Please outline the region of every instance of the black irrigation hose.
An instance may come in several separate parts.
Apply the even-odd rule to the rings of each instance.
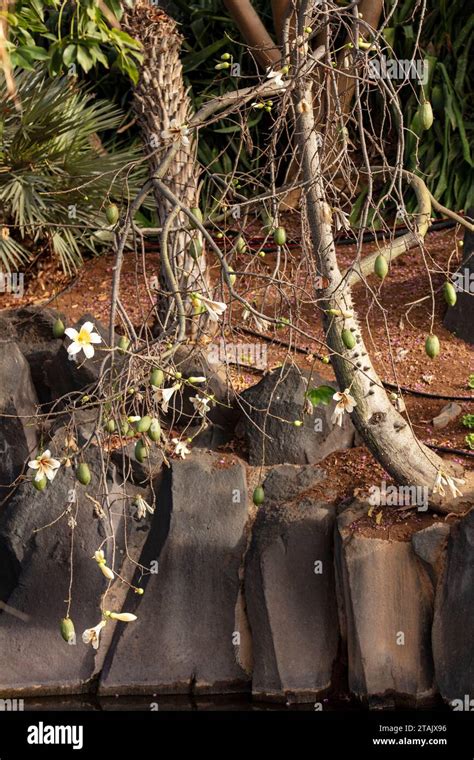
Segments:
[[[474,458],[474,453],[473,451],[457,449],[458,448],[451,448],[446,446],[442,446],[434,444],[431,444],[424,442],[424,445],[431,449],[445,453],[456,454],[461,456],[466,457]]]
[[[461,396],[436,394],[401,386],[382,380],[382,384],[389,389],[402,392],[411,395],[436,399],[452,401],[474,402],[474,396]],[[297,346],[293,346],[287,342],[277,338],[264,335],[243,326],[238,329],[246,333],[264,340],[271,343],[275,343],[289,349],[293,350],[298,353],[307,355],[309,353],[321,360],[322,356],[306,349]],[[262,372],[262,370],[246,365],[245,369],[251,369]]]

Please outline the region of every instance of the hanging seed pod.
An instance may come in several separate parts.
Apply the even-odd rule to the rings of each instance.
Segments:
[[[164,381],[164,374],[162,370],[158,368],[154,368],[150,374],[150,384],[155,387],[161,387]]]
[[[254,491],[253,494],[253,502],[256,506],[260,506],[264,501],[265,496],[264,495],[264,490],[262,486],[257,486]]]
[[[126,336],[121,336],[118,343],[118,349],[119,353],[123,355],[128,348],[130,344],[130,339]]]
[[[146,444],[142,440],[138,440],[136,444],[135,449],[135,457],[139,463],[143,463],[148,456],[148,450]]]
[[[153,419],[148,430],[148,435],[151,440],[155,442],[159,442],[161,435],[161,426],[159,420]]]
[[[240,235],[235,239],[234,247],[235,246],[236,251],[241,254],[245,253],[247,250],[247,246],[244,238]]]
[[[426,130],[430,129],[432,125],[434,120],[432,107],[430,101],[426,101],[419,107],[419,113],[420,123],[423,129]]]
[[[89,467],[86,463],[80,463],[78,467],[76,472],[76,476],[78,481],[85,486],[89,485],[91,479],[91,475]]]
[[[152,422],[152,418],[146,414],[139,420],[135,424],[135,428],[137,432],[142,433],[146,433],[149,429]]]
[[[75,643],[76,637],[74,625],[72,620],[68,617],[61,619],[60,630],[62,638],[69,644]]]
[[[54,323],[53,326],[52,330],[53,334],[53,337],[58,339],[63,337],[65,331],[65,327],[64,324],[61,319],[58,318]]]
[[[111,419],[108,419],[105,425],[105,428],[108,433],[114,433],[116,429],[116,425],[115,420]]]
[[[190,256],[193,260],[197,260],[202,254],[203,248],[201,241],[197,240],[192,240],[189,247],[188,252]]]
[[[190,210],[194,217],[196,217],[197,221],[201,224],[203,223],[203,216],[201,211],[200,208],[196,207],[192,207]],[[198,228],[197,224],[193,221],[192,220],[191,224],[194,229],[198,229]]]
[[[440,351],[440,343],[438,338],[435,334],[430,334],[427,338],[425,344],[425,350],[428,356],[432,359],[439,355]]]
[[[120,424],[120,433],[124,436],[125,436],[129,433],[130,429],[130,426],[127,419],[123,419]]]
[[[236,276],[233,269],[229,267],[228,272],[230,285],[233,287],[236,281]]]
[[[377,276],[382,280],[387,276],[388,272],[388,264],[387,260],[383,254],[379,254],[376,258],[374,265],[374,271]]]
[[[446,302],[449,306],[454,306],[457,300],[457,296],[456,291],[453,285],[449,282],[445,282],[443,288],[443,292],[444,298]]]
[[[286,234],[286,230],[285,228],[280,226],[281,227],[276,228],[273,234],[273,237],[275,244],[279,246],[283,246],[286,242],[287,237]]]
[[[353,349],[356,344],[356,339],[353,333],[348,329],[344,328],[341,333],[341,338],[344,344],[347,349]]]
[[[119,218],[119,212],[118,207],[114,204],[110,204],[106,209],[106,216],[107,222],[111,225],[115,225]]]
[[[47,480],[46,476],[44,476],[39,480],[34,479],[32,482],[35,489],[39,491],[44,491],[47,485]]]

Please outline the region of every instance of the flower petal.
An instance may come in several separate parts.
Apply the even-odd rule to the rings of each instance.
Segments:
[[[66,328],[65,331],[65,335],[71,339],[72,340],[78,339],[77,338],[79,334],[77,330],[73,328]]]

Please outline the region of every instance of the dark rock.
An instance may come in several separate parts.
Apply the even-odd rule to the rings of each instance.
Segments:
[[[244,531],[247,519],[247,494],[244,466],[238,462],[221,467],[217,455],[195,453],[184,461],[173,461],[171,473],[165,473],[150,533],[140,563],[147,568],[158,561],[159,573],[147,575],[144,597],[131,595],[127,603],[127,610],[137,604],[138,621],[117,631],[114,652],[106,660],[99,691],[104,694],[175,693],[226,693],[247,688],[249,677],[237,663],[236,610],[240,587],[239,574],[245,544]]]
[[[0,413],[1,417],[0,430],[0,502],[4,499],[7,493],[6,488],[10,486],[23,471],[27,462],[36,455],[37,433],[35,417],[38,401],[32,382],[29,365],[17,345],[14,341],[0,341]]]
[[[340,539],[335,545],[342,556],[337,559],[342,572],[342,590],[347,630],[349,677],[349,687],[352,693],[368,700],[393,698],[418,702],[431,698],[433,693],[433,667],[431,651],[431,628],[433,609],[433,590],[431,581],[421,562],[417,559],[409,542],[382,540],[354,534],[350,527],[353,514],[344,512],[338,519]]]
[[[9,333],[17,342],[30,367],[32,378],[40,403],[48,403],[51,399],[51,393],[46,381],[44,371],[45,363],[52,360],[56,356],[62,345],[64,339],[54,339],[53,334],[53,326],[58,317],[66,324],[64,315],[52,309],[28,305],[19,309],[9,310],[1,312],[0,321],[3,334],[5,327]]]
[[[474,653],[472,644],[474,636],[474,513],[473,512],[452,527],[448,541],[444,572],[439,583],[436,597],[434,623],[432,636],[436,678],[441,695],[447,700],[464,700],[465,694],[474,699]]]
[[[114,450],[111,455],[111,460],[116,466],[119,474],[121,478],[135,485],[144,486],[161,474],[164,462],[164,457],[162,451],[156,443],[149,442],[149,455],[143,463],[138,462],[135,456],[135,448],[137,439],[135,439],[121,449]]]
[[[290,501],[298,497],[302,493],[314,487],[325,478],[325,472],[320,468],[315,467],[311,465],[305,466],[283,465],[279,465],[272,468],[268,473],[265,479],[264,485],[265,499],[274,501],[280,503]]]
[[[67,394],[83,390],[89,386],[95,385],[98,379],[103,361],[107,354],[106,348],[108,344],[108,329],[90,314],[84,314],[74,326],[77,331],[87,321],[94,323],[94,330],[102,337],[102,343],[94,345],[95,353],[91,359],[85,359],[83,352],[70,358],[66,348],[70,344],[70,340],[66,337],[63,344],[55,355],[44,364],[46,383],[50,390],[53,399],[58,399]],[[119,368],[122,358],[116,354],[115,361]],[[116,345],[120,338],[116,337]]]
[[[435,584],[440,571],[446,545],[447,539],[450,533],[450,526],[445,523],[435,523],[428,527],[413,534],[411,540],[415,553],[428,565],[428,570]]]
[[[286,466],[272,471],[265,482],[266,502],[259,510],[252,528],[252,537],[245,564],[245,595],[253,643],[254,666],[252,688],[253,696],[293,702],[312,701],[329,688],[339,642],[333,559],[334,508],[327,504],[298,497],[298,490],[304,490],[310,483],[309,468],[290,467]],[[284,476],[294,487],[290,497],[297,500],[293,505],[266,501],[270,494],[288,496],[283,481]]]
[[[345,414],[342,428],[332,425],[331,420],[334,404],[319,406],[309,414],[304,414],[305,394],[308,388],[309,373],[301,374],[296,367],[273,370],[256,385],[245,390],[240,397],[244,412],[237,428],[244,438],[248,447],[249,462],[253,465],[266,465],[287,463],[300,464],[317,463],[334,451],[352,447],[354,439],[354,428],[349,416]],[[310,387],[329,383],[312,372]],[[300,428],[293,425],[294,420],[301,420],[305,423]]]
[[[86,488],[76,481],[73,469],[62,466],[53,481],[44,492],[37,492],[29,482],[22,483],[0,515],[0,555],[2,559],[2,572],[0,578],[0,599],[7,604],[9,610],[0,613],[0,695],[79,693],[89,688],[95,665],[94,649],[81,641],[82,632],[100,622],[100,601],[107,582],[92,557],[102,544],[110,565],[112,557],[112,542],[104,540],[112,535],[112,521],[106,516],[98,517],[93,503],[85,497],[87,493],[96,498],[103,487],[98,449],[91,447],[86,454],[92,476],[91,485]],[[77,522],[74,532],[72,601],[71,614],[77,637],[77,646],[69,646],[60,636],[59,624],[66,612],[70,575],[71,531],[68,520],[74,516]],[[122,542],[120,512],[123,507],[123,492],[116,486],[110,470],[108,480],[115,533],[118,543]],[[50,446],[53,453],[60,453],[64,439],[63,431],[57,433]],[[73,494],[77,495],[77,513]]]
[[[458,337],[469,343],[474,344],[474,233],[466,229],[464,233],[463,261],[458,271],[453,275],[453,280],[457,293],[457,300],[454,306],[448,306],[444,321],[444,326]],[[467,216],[472,218],[474,214],[474,208],[467,210]]]

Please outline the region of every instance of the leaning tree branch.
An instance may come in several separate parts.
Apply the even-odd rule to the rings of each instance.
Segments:
[[[254,54],[259,64],[265,68],[277,66],[281,59],[281,52],[271,37],[251,3],[250,0],[224,0],[224,3],[237,26],[243,38]]]

